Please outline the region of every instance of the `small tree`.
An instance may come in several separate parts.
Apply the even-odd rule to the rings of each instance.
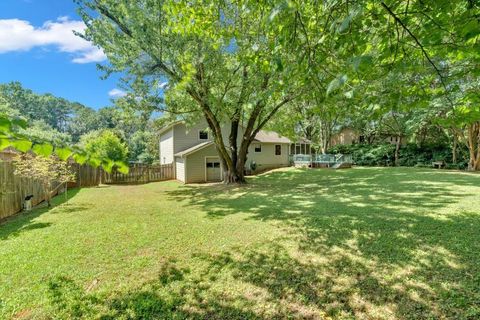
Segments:
[[[67,162],[61,160],[54,156],[46,157],[37,157],[29,153],[19,155],[15,160],[15,175],[22,177],[36,180],[40,182],[43,188],[45,200],[50,208],[52,193],[59,188],[62,184],[66,184],[70,181],[75,181],[75,176],[69,167]],[[58,183],[58,185],[54,187],[54,183]]]
[[[113,161],[126,161],[128,154],[128,149],[125,143],[111,130],[105,130],[100,132],[96,131],[91,132],[81,137],[80,143],[88,153],[95,156],[99,158],[107,158]]]

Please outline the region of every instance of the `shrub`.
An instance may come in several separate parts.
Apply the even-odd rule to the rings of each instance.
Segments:
[[[457,164],[453,164],[451,147],[439,144],[431,144],[419,146],[415,144],[402,145],[399,151],[399,162],[400,166],[430,167],[433,161],[446,161],[446,168],[457,169],[466,169],[468,162],[468,158],[467,149],[461,146],[458,147]],[[388,144],[365,144],[337,145],[329,149],[329,153],[339,154],[351,154],[356,165],[368,166],[390,166],[394,164],[395,145],[386,143]]]

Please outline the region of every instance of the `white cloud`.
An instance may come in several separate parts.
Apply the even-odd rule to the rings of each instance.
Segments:
[[[113,98],[120,98],[125,96],[128,94],[125,91],[115,88],[108,92],[109,96]]]
[[[47,21],[40,27],[33,27],[29,21],[14,19],[0,19],[0,54],[15,51],[28,51],[35,47],[39,47],[54,46],[60,51],[74,54],[73,63],[79,63],[99,62],[107,59],[102,50],[94,46],[89,42],[73,33],[73,31],[82,33],[86,28],[85,24],[81,21],[70,20],[67,16],[63,16],[54,21]]]

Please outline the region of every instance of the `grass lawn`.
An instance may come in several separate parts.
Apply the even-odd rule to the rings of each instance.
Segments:
[[[136,186],[110,186],[73,191],[71,199],[64,203],[61,196],[55,199],[56,207],[50,210],[42,209],[10,220],[0,226],[0,319],[182,319],[186,318],[225,319],[476,319],[480,319],[480,175],[425,169],[401,168],[355,168],[344,170],[282,170],[249,179],[249,185],[239,187],[216,185],[185,186],[173,181]]]

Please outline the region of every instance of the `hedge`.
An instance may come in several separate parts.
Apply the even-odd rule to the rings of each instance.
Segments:
[[[466,169],[468,162],[468,154],[467,149],[459,146],[457,149],[457,164],[453,164],[452,157],[452,152],[450,146],[440,145],[425,145],[419,146],[415,144],[408,144],[400,146],[399,155],[399,166],[410,166],[431,167],[433,161],[446,161],[447,168],[458,169]],[[329,153],[336,154],[351,154],[355,164],[366,166],[394,166],[395,144],[383,143],[385,144],[365,144],[337,145],[329,149]]]

